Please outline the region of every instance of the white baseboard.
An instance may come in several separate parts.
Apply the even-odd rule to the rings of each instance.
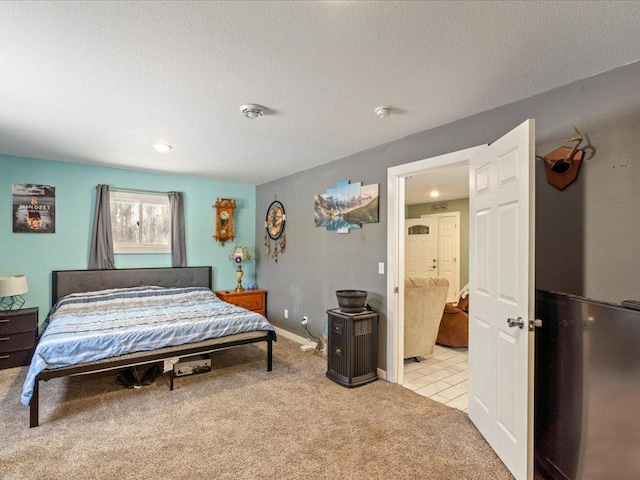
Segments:
[[[315,350],[316,343],[305,338],[278,327],[273,326],[277,335],[287,338],[301,345],[301,349],[304,351],[308,351]]]
[[[273,326],[277,335],[287,338],[303,346],[312,345],[315,347],[315,345],[312,341],[311,343],[305,338],[278,327]],[[386,380],[387,376],[386,371],[377,367],[377,374],[379,379]]]
[[[309,343],[307,339],[303,337],[290,332],[279,327],[274,327],[275,331],[278,336],[282,336],[302,345],[305,345]]]

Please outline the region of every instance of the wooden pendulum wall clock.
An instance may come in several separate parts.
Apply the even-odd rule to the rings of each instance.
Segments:
[[[214,237],[223,247],[227,240],[233,240],[235,237],[233,227],[233,214],[236,207],[236,203],[234,199],[222,198],[218,197],[214,206],[216,209],[215,232]]]

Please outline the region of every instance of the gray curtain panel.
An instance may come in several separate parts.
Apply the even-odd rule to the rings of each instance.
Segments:
[[[110,206],[109,189],[109,185],[98,185],[97,188],[95,210],[88,266],[89,270],[100,269],[115,269],[112,228],[111,223]]]
[[[171,253],[172,267],[187,267],[185,232],[184,204],[182,192],[169,192],[168,195],[171,212],[172,223],[171,227],[172,249]]]

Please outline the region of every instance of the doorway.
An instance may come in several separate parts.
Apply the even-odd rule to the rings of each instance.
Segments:
[[[470,257],[469,282],[473,310],[469,312],[469,361],[472,374],[469,379],[469,418],[517,480],[533,479],[533,346],[535,325],[533,307],[534,285],[535,192],[534,188],[535,124],[534,119],[528,119],[489,145],[476,147],[405,165],[388,169],[388,193],[387,253],[390,273],[387,279],[387,376],[391,382],[401,383],[403,375],[402,361],[404,350],[404,243],[400,237],[404,232],[405,179],[414,173],[459,164],[469,163]]]
[[[387,335],[387,379],[392,382],[402,383],[404,375],[404,308],[405,246],[404,238],[405,226],[406,182],[411,180],[414,176],[426,174],[432,175],[439,174],[445,174],[453,168],[469,165],[470,158],[487,146],[481,145],[475,147],[432,158],[394,167],[388,170],[389,211],[387,229],[389,238],[387,248],[389,271],[387,279],[387,298],[394,299],[393,306],[389,306],[387,313],[388,330]]]
[[[460,296],[462,286],[468,284],[469,183],[469,165],[458,165],[414,175],[406,180],[405,187],[405,224],[405,277],[437,277],[446,279],[449,284],[446,302],[456,304]],[[418,394],[466,413],[468,408],[468,350],[466,342],[453,342],[457,346],[446,345],[451,338],[451,333],[443,332],[442,342],[435,345],[431,354],[403,360],[403,377],[402,386]],[[453,307],[447,305],[448,319],[452,318]],[[450,321],[439,328],[452,328]]]

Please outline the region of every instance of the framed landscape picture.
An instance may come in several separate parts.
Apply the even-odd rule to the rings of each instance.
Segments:
[[[379,219],[379,184],[364,185],[360,182],[354,183],[345,180],[337,183],[336,187],[330,188],[325,193],[314,195],[314,225],[324,227],[328,230],[334,230],[338,233],[349,233],[349,229],[360,228],[366,223],[377,223]]]

